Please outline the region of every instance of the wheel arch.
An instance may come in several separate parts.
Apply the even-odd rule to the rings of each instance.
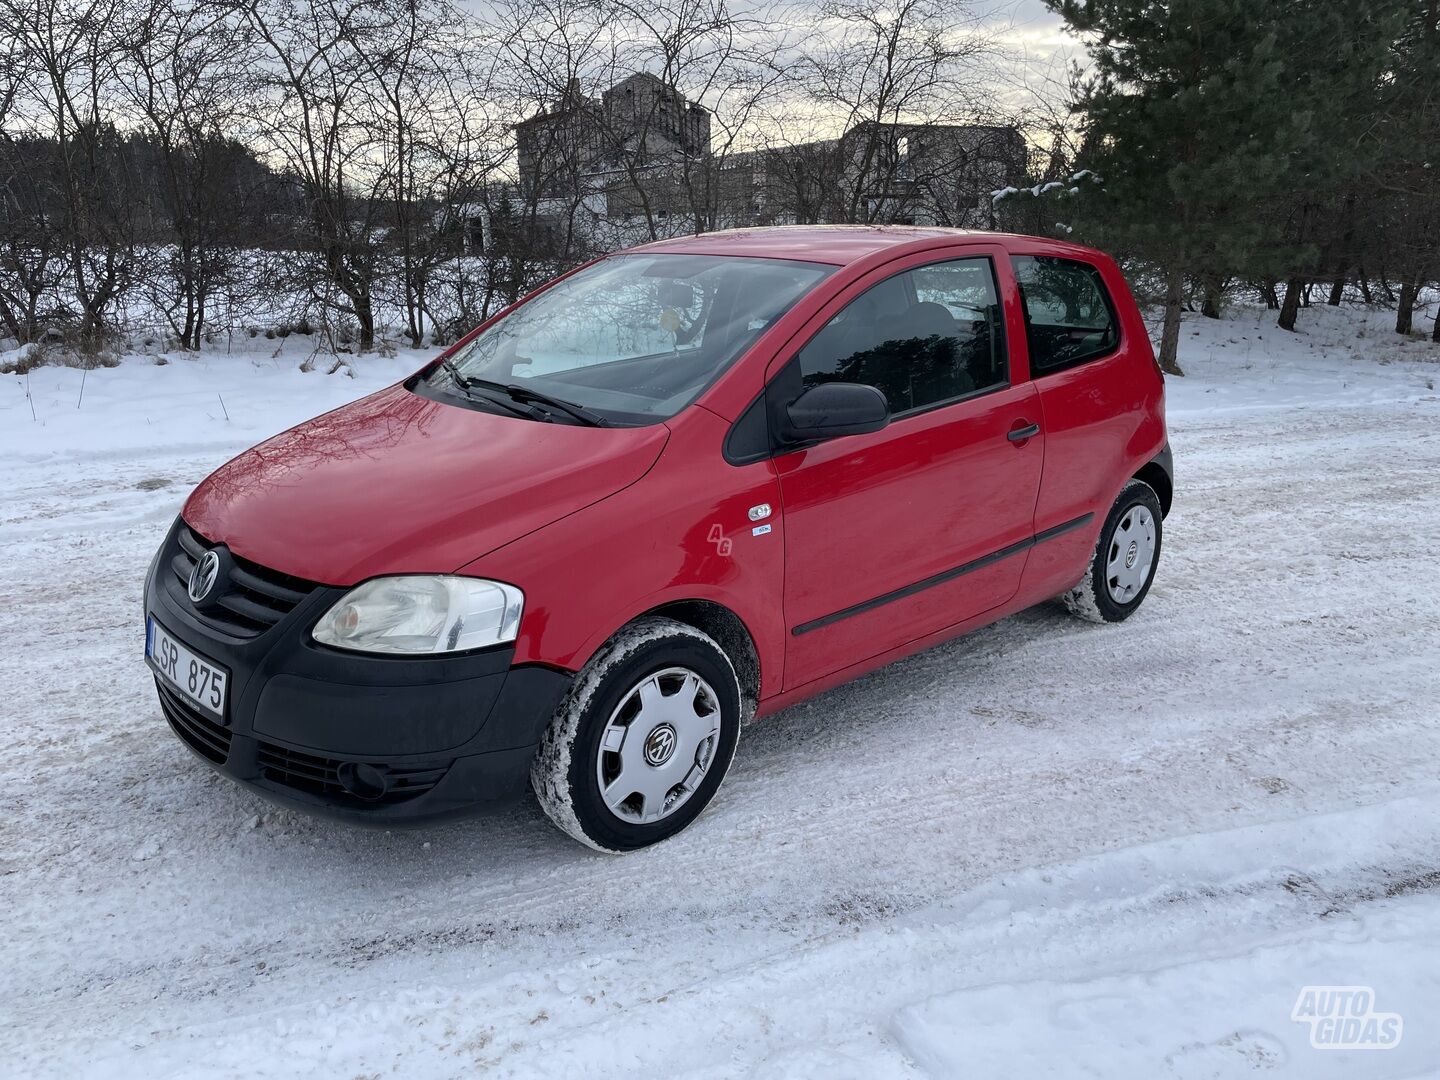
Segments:
[[[666,617],[694,628],[714,639],[730,659],[735,668],[742,692],[742,723],[748,723],[756,714],[760,693],[760,657],[753,637],[743,620],[731,609],[713,600],[697,599],[681,599],[667,602],[636,615],[636,619],[652,616]]]
[[[1173,498],[1173,470],[1171,453],[1168,441],[1161,453],[1134,473],[1132,478],[1146,483],[1155,490],[1161,506],[1162,519],[1169,515]]]

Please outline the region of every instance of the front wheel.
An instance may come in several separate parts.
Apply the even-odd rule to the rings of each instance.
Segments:
[[[1096,622],[1121,622],[1137,610],[1150,589],[1158,564],[1162,541],[1161,506],[1155,491],[1143,481],[1132,479],[1125,485],[1106,518],[1089,568],[1084,579],[1061,598],[1068,610],[1079,617]]]
[[[719,644],[697,629],[668,618],[648,617],[623,628],[584,667],[551,721],[532,766],[531,781],[541,807],[553,823],[576,840],[602,851],[625,852],[660,842],[687,827],[714,797],[732,761],[739,735],[742,695],[735,669]]]

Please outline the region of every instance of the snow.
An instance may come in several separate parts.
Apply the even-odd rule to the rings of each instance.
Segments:
[[[1186,318],[1180,359],[1190,376],[1167,382],[1178,485],[1159,575],[1143,610],[1121,626],[1084,625],[1051,606],[1029,611],[749,727],[717,803],[684,835],[623,860],[592,853],[560,834],[528,803],[495,818],[406,833],[364,832],[274,809],[209,773],[165,729],[142,661],[139,583],[151,554],[189,487],[236,450],[295,421],[396,380],[421,356],[356,359],[353,376],[298,372],[295,355],[138,359],[87,373],[54,367],[0,379],[0,596],[8,646],[0,656],[0,899],[7,949],[0,977],[0,1054],[14,1077],[484,1076],[898,1078],[933,1077],[1411,1077],[1440,1073],[1440,723],[1440,600],[1433,553],[1440,536],[1440,348],[1387,333],[1388,313],[1305,309],[1299,335],[1273,329],[1273,314],[1239,308],[1223,321]],[[1317,1050],[1292,1012],[1305,985],[1374,987],[1374,1008],[1405,1019],[1395,1050]]]
[[[994,947],[981,931],[988,923],[1040,918],[1051,936],[1074,927],[1067,956],[1029,978],[945,992],[898,1010],[892,1025],[896,1039],[914,1062],[931,1075],[1214,1077],[1257,1071],[1300,1078],[1418,1076],[1440,1064],[1440,1031],[1422,1021],[1440,996],[1440,940],[1436,936],[1437,899],[1409,891],[1434,887],[1433,852],[1440,833],[1440,811],[1432,794],[1341,812],[1121,850],[1036,876],[1032,871],[966,897],[963,909],[926,917],[981,949]],[[1299,986],[1331,984],[1337,979],[1376,987],[1378,1008],[1413,1018],[1393,1052],[1314,1050],[1308,1025],[1290,1022]],[[1409,878],[1357,870],[1368,859],[1414,870]],[[1197,908],[1191,918],[1157,919],[1157,910],[1173,905]],[[1140,964],[1117,963],[1112,950],[1117,937]],[[1092,921],[1110,929],[1107,940],[1089,939]]]
[[[998,202],[1015,195],[1025,192],[1036,198],[1042,197],[1050,192],[1059,190],[1066,195],[1074,195],[1079,193],[1080,188],[1073,183],[1088,175],[1099,181],[1089,170],[1083,170],[1071,177],[1071,185],[1057,181],[1043,182],[1027,188],[1018,188],[1011,185],[991,191],[992,202]]]

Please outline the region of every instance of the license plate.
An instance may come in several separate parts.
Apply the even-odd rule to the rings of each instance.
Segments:
[[[177,640],[151,616],[147,618],[145,655],[154,671],[180,695],[223,722],[224,718],[228,672],[221,666],[196,653]]]

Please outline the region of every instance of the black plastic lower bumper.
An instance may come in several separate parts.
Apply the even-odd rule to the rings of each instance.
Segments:
[[[412,659],[358,655],[319,646],[310,641],[310,627],[346,590],[319,585],[294,589],[307,594],[274,625],[245,632],[212,617],[189,601],[174,563],[182,523],[175,523],[145,583],[146,615],[195,653],[222,666],[229,675],[223,719],[207,714],[157,676],[159,700],[172,729],[198,756],[219,771],[281,805],[385,828],[477,813],[506,803],[525,792],[535,747],[573,677],[569,673],[535,665],[512,666],[513,648],[499,647],[451,657]]]

